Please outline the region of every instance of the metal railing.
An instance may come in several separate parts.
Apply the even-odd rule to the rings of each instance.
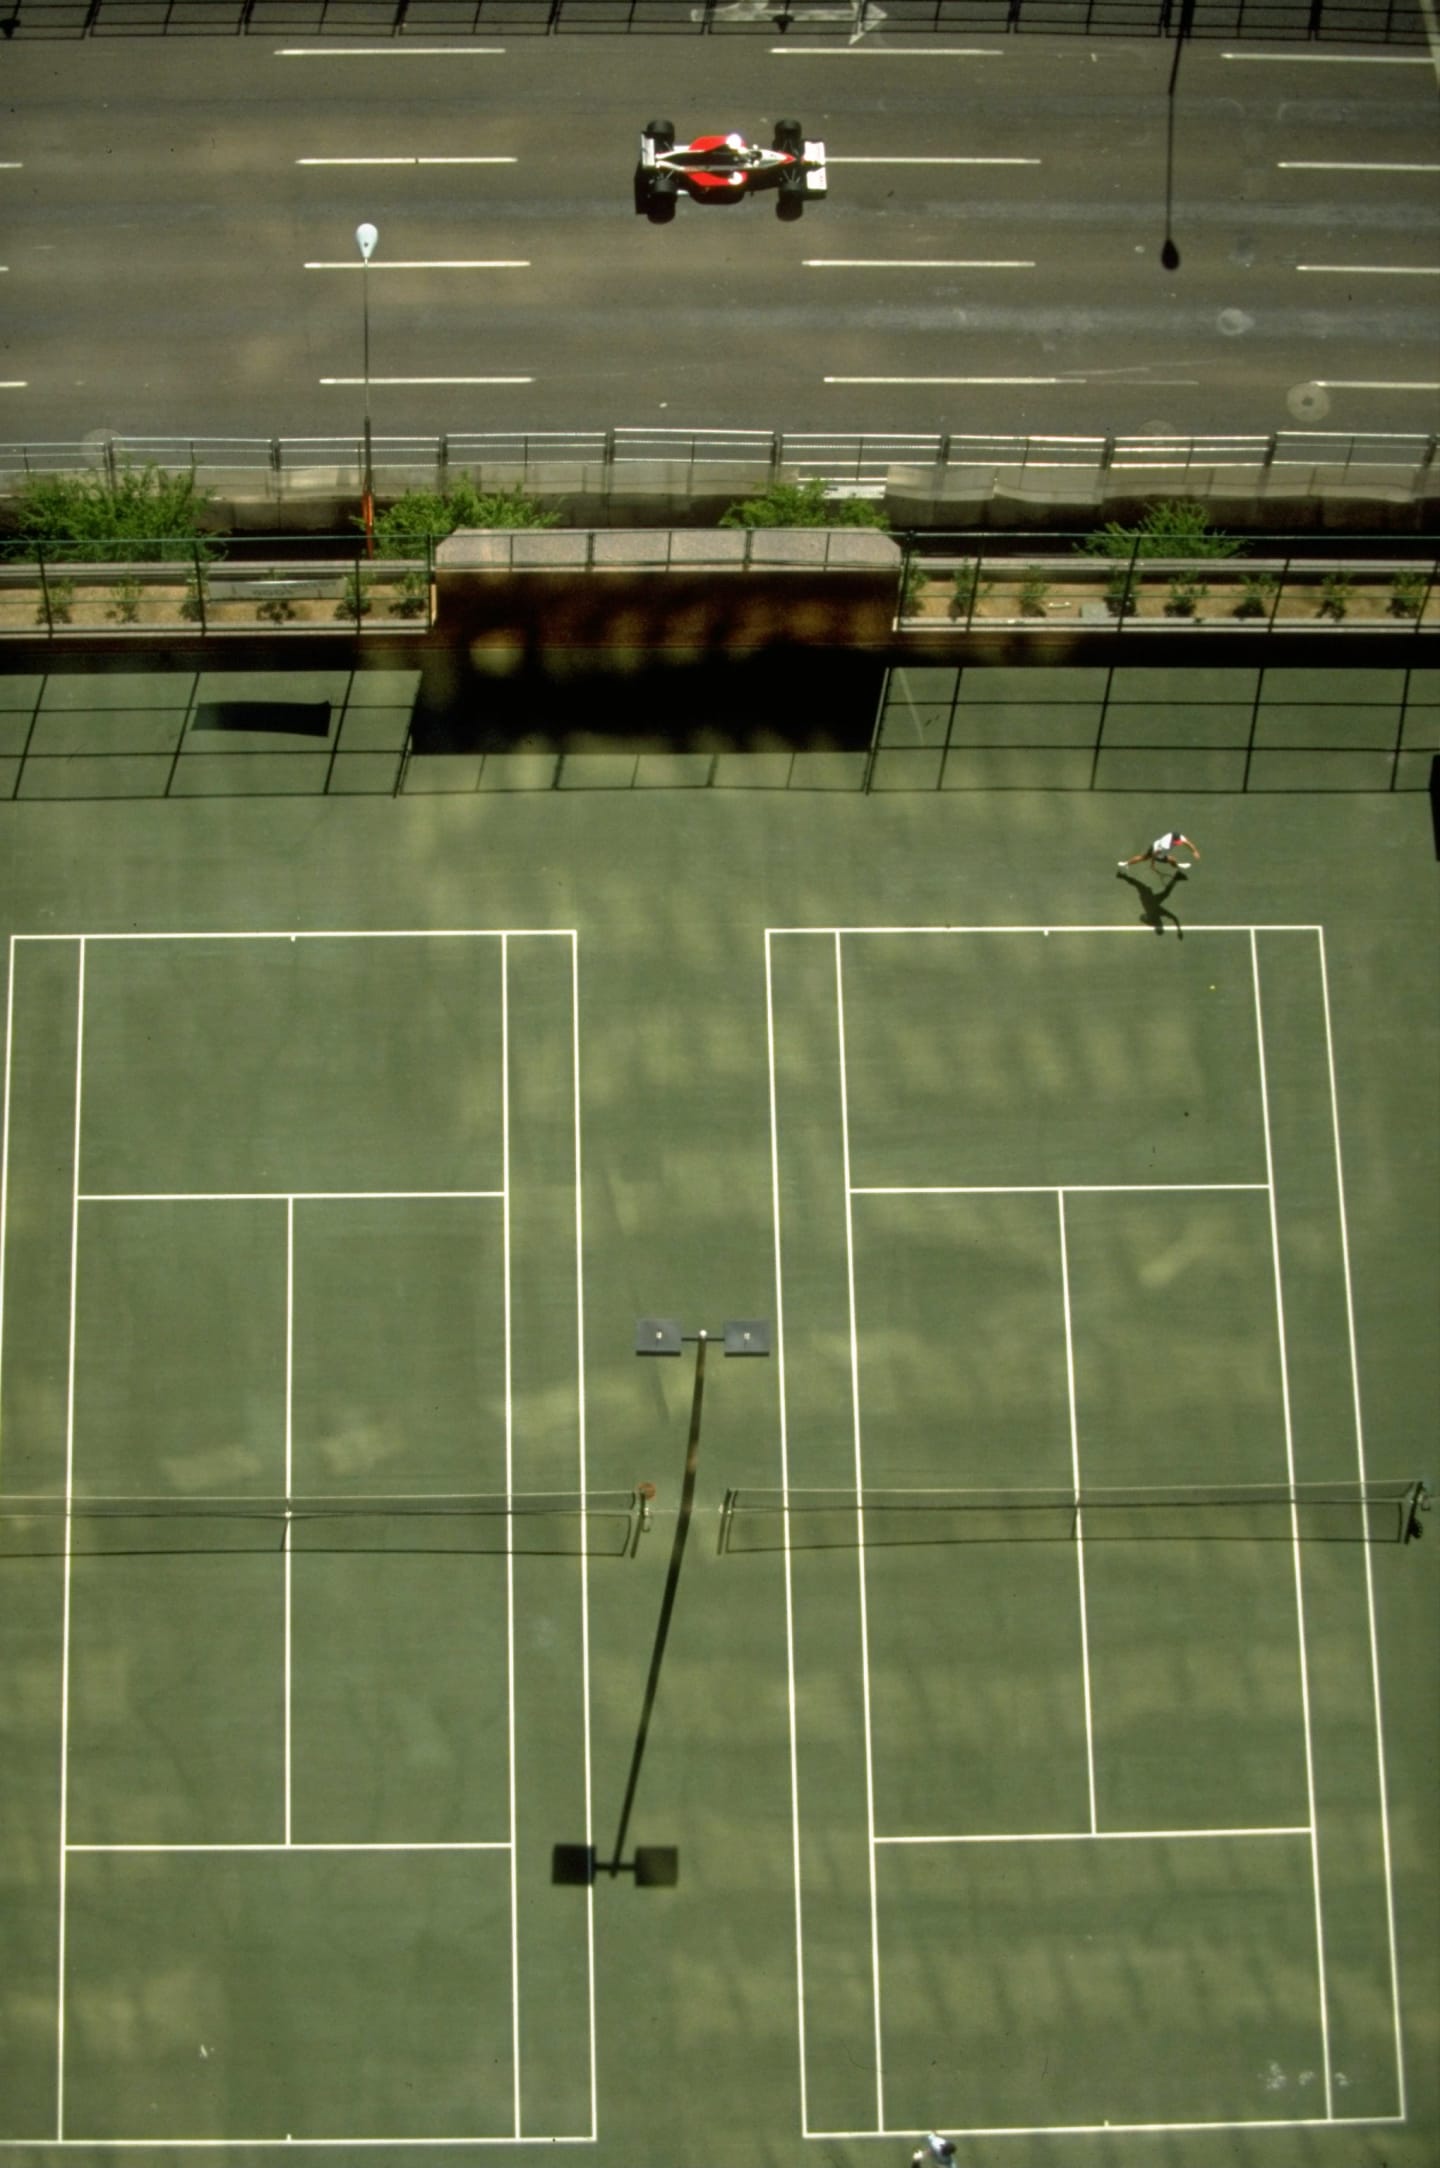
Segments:
[[[344,629],[361,635],[427,631],[434,620],[433,570],[428,556],[409,560],[368,559],[360,542],[318,543],[304,562],[253,555],[219,562],[201,542],[111,544],[104,557],[82,544],[32,547],[29,555],[0,560],[0,640],[38,636],[81,643],[126,636],[293,633],[299,636]],[[135,548],[135,558],[124,562],[117,552]]]
[[[827,37],[840,41],[940,34],[1163,37],[1179,31],[1194,37],[1426,47],[1424,12],[1417,0],[1195,0],[1191,7],[1182,0],[0,0],[0,36],[61,39],[185,36],[292,36],[411,40],[434,37],[584,35]]]
[[[1390,537],[1386,555],[1349,553],[1334,537],[1318,539],[1299,554],[1256,543],[1253,554],[1195,558],[1142,556],[1138,537],[1128,556],[1104,557],[1079,552],[1072,541],[1064,554],[1010,545],[1003,553],[986,547],[984,538],[953,538],[949,551],[927,536],[921,549],[913,536],[907,540],[898,627],[904,633],[940,636],[1061,627],[1078,632],[1151,636],[1183,628],[1216,633],[1322,632],[1342,628],[1401,634],[1440,631],[1440,560],[1421,543],[1408,553]]]
[[[388,497],[419,488],[443,490],[463,474],[482,489],[520,485],[549,499],[590,498],[605,502],[728,498],[763,489],[775,480],[879,485],[898,506],[983,492],[1004,481],[1085,478],[1114,495],[1206,488],[1218,492],[1248,484],[1277,494],[1316,495],[1331,486],[1368,486],[1418,498],[1440,489],[1440,436],[1433,432],[1332,432],[1301,430],[1205,437],[1126,434],[1012,436],[974,433],[861,433],[623,427],[572,431],[508,431],[374,437],[373,462],[378,491]],[[112,481],[123,467],[151,464],[235,499],[276,504],[358,496],[365,466],[359,437],[106,436],[98,441],[0,442],[0,501],[20,491],[29,477],[103,472]],[[896,524],[916,523],[901,509]]]

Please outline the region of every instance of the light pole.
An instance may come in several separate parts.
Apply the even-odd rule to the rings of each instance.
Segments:
[[[363,376],[364,390],[364,449],[362,495],[362,513],[365,531],[367,557],[374,557],[374,521],[372,443],[370,396],[368,285],[368,264],[378,241],[378,229],[366,221],[357,227],[355,237],[362,261]]]

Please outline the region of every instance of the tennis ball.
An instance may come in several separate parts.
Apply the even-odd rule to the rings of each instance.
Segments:
[[[1216,991],[1216,986],[1213,982],[1208,989],[1211,991]]]

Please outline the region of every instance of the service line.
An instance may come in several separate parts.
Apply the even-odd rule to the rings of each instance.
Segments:
[[[905,259],[803,259],[804,268],[872,268],[997,270],[1004,269],[1036,268],[1034,260]]]
[[[1305,170],[1345,172],[1422,173],[1440,172],[1440,163],[1397,163],[1293,160],[1276,162],[1278,170]]]
[[[1369,391],[1387,391],[1421,393],[1440,393],[1440,381],[1358,380],[1311,380],[1323,389],[1361,389]]]
[[[809,48],[787,45],[770,48],[771,56],[822,57],[865,57],[880,60],[889,60],[919,57],[1003,57],[1001,49],[983,48],[914,48],[883,50],[865,49],[858,46]]]
[[[835,157],[827,155],[826,166],[849,165],[911,165],[998,166],[1039,166],[1043,161],[1037,157],[1015,156],[890,156],[850,155]]]
[[[404,377],[384,377],[372,376],[368,381],[373,386],[493,386],[530,384],[535,380],[531,375],[507,376]],[[358,387],[366,381],[363,377],[323,377],[317,381],[323,387]]]
[[[1078,385],[1086,381],[1082,376],[1050,377],[939,376],[915,377],[827,375],[821,380],[827,384],[950,386],[1033,386]]]
[[[1440,266],[1408,266],[1369,264],[1365,265],[1349,264],[1301,263],[1294,267],[1299,272],[1326,273],[1340,275],[1397,275],[1440,276]]]
[[[494,165],[516,164],[516,156],[396,156],[379,156],[303,157],[295,160],[297,166],[312,167],[345,166],[419,166]]]
[[[275,48],[274,57],[289,58],[314,57],[447,57],[502,56],[506,48],[467,45],[458,47],[427,47],[395,44],[377,48],[347,47],[312,48]]]
[[[395,271],[424,271],[440,269],[491,270],[531,267],[528,259],[467,260],[463,259],[415,260],[374,261],[368,267],[372,272]],[[327,270],[362,272],[367,268],[362,261],[306,261],[302,267],[307,270]]]
[[[1321,64],[1412,65],[1427,66],[1431,63],[1425,56],[1352,54],[1348,53],[1326,54],[1302,52],[1247,52],[1226,50],[1219,55],[1224,61],[1243,60],[1255,62],[1286,62]]]

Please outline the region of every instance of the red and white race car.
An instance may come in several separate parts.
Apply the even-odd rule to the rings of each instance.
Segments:
[[[781,120],[775,124],[772,147],[767,149],[750,143],[738,132],[697,136],[687,144],[676,145],[674,124],[666,120],[651,120],[641,133],[635,192],[637,209],[658,223],[671,219],[682,187],[698,203],[733,200],[770,185],[778,189],[777,214],[783,218],[799,217],[807,197],[822,197],[827,189],[825,143],[805,140],[799,121]]]

